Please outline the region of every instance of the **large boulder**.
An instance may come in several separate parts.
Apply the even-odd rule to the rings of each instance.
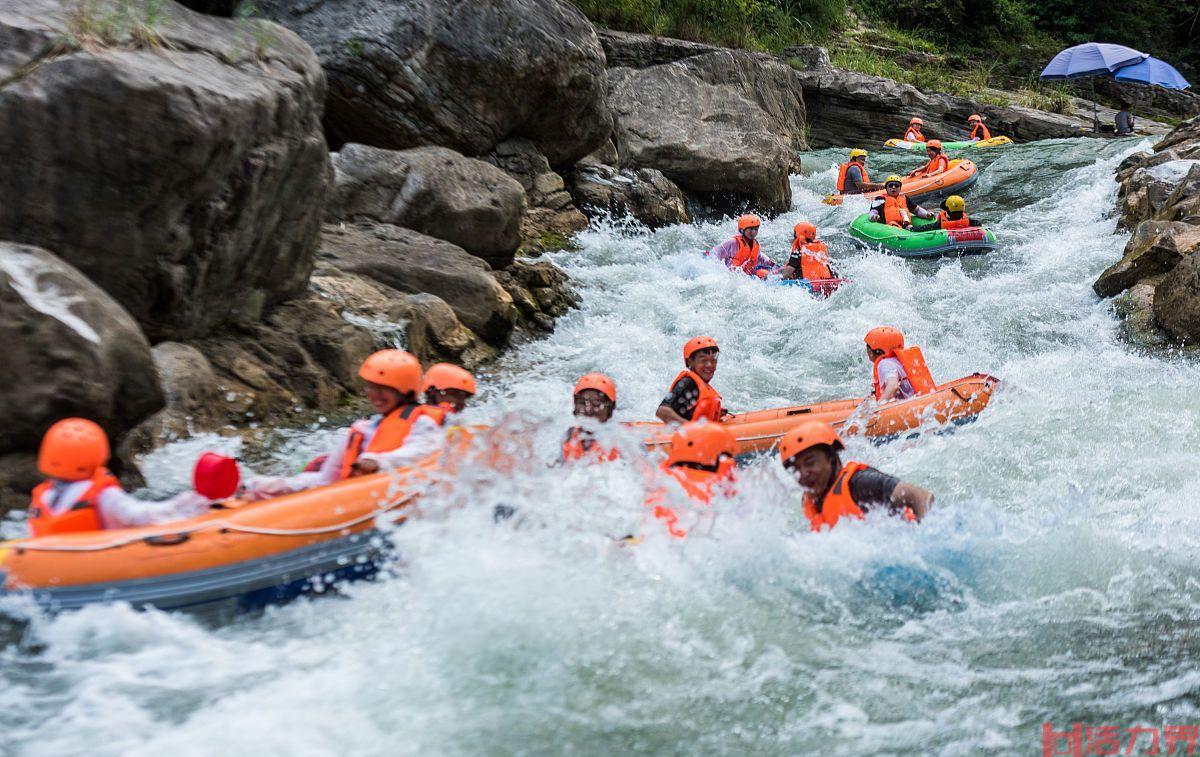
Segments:
[[[77,267],[124,306],[153,340],[202,335],[220,323],[256,321],[264,308],[303,290],[310,272],[329,173],[327,152],[320,126],[325,78],[311,49],[293,34],[268,22],[224,19],[196,14],[169,0],[156,4],[156,18],[106,25],[99,22],[126,14],[150,13],[140,5],[108,0],[66,5],[58,0],[25,0],[0,6],[0,163],[0,238],[44,246]]]
[[[58,419],[76,415],[96,420],[115,438],[163,406],[163,399],[148,341],[132,317],[117,302],[78,271],[43,249],[0,241],[0,343],[5,347],[0,369],[0,454],[36,448],[44,431]]]
[[[582,164],[569,176],[571,194],[577,206],[617,215],[629,214],[650,228],[657,228],[673,224],[690,222],[684,195],[677,185],[656,169],[621,170],[601,163]]]
[[[350,143],[334,156],[335,185],[326,213],[328,220],[366,219],[405,227],[453,243],[488,262],[495,269],[510,264],[521,241],[521,224],[525,208],[525,193],[522,185],[495,166],[442,147],[426,147],[395,151]]]
[[[327,225],[322,236],[321,257],[335,268],[369,277],[405,294],[432,293],[448,303],[460,321],[490,344],[498,346],[505,344],[516,320],[516,311],[511,297],[498,282],[484,262],[457,246],[410,230],[384,224],[359,223],[352,225]]]
[[[574,204],[563,177],[551,167],[548,160],[530,140],[516,137],[497,144],[486,159],[515,179],[526,192],[527,210],[522,222],[521,234],[524,248],[531,253],[566,246],[569,235],[587,228],[587,218]]]
[[[747,93],[730,84],[709,84],[681,61],[642,69],[618,68],[610,70],[610,101],[617,119],[615,138],[622,165],[627,168],[656,168],[686,191],[703,194],[729,205],[750,204],[762,212],[784,212],[790,207],[791,193],[787,174],[795,156],[787,138],[779,133],[777,123]]]
[[[1136,228],[1125,248],[1122,259],[1105,270],[1092,286],[1097,294],[1103,297],[1111,297],[1134,285],[1137,281],[1172,270],[1184,257],[1200,250],[1200,227],[1185,223],[1157,221],[1141,222]]]
[[[1153,300],[1154,318],[1158,325],[1175,338],[1190,343],[1200,342],[1200,255],[1193,254],[1185,258],[1161,279],[1154,291]]]
[[[591,23],[567,0],[490,0],[486,3],[445,0],[266,0],[259,10],[296,31],[315,48],[330,79],[325,128],[332,143],[356,142],[396,149],[432,144],[448,146],[469,155],[482,155],[510,136],[529,137],[554,165],[569,165],[599,145],[611,131],[604,76],[605,56]]]

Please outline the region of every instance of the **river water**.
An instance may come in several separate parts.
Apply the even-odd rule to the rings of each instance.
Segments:
[[[968,195],[969,211],[988,221],[1003,242],[993,255],[958,261],[914,262],[859,251],[843,230],[860,208],[822,206],[840,150],[806,154],[791,213],[763,227],[764,252],[782,253],[796,220],[814,220],[851,285],[825,301],[730,274],[694,253],[731,233],[729,221],[659,230],[600,224],[580,237],[581,250],[555,257],[579,283],[584,306],[563,318],[553,336],[515,349],[488,377],[470,420],[502,424],[517,462],[511,470],[470,469],[426,501],[426,516],[395,530],[401,560],[390,577],[214,628],[180,616],[110,606],[31,622],[0,654],[0,750],[12,754],[497,755],[524,754],[1043,755],[1042,723],[1161,727],[1198,723],[1200,586],[1193,577],[1200,530],[1193,492],[1200,486],[1200,367],[1188,359],[1142,355],[1118,339],[1118,323],[1089,285],[1118,256],[1127,236],[1115,233],[1113,167],[1145,142],[1078,140],[1017,146],[981,156],[982,178]],[[570,411],[569,386],[582,371],[605,370],[618,380],[620,420],[648,418],[677,369],[685,338],[710,333],[723,347],[715,384],[735,410],[863,395],[870,379],[861,336],[878,324],[896,325],[921,346],[939,381],[981,370],[1003,378],[1002,390],[977,423],[880,447],[852,438],[848,455],[934,490],[937,507],[919,527],[879,516],[811,535],[799,513],[800,497],[771,458],[750,465],[738,495],[682,543],[643,524],[645,465],[547,467]],[[233,443],[208,437],[168,447],[143,461],[154,491],[178,487],[183,463],[202,447]],[[261,470],[292,468],[331,439],[328,431],[278,433],[270,455],[253,459]],[[916,165],[916,156],[874,154],[872,174]],[[610,537],[635,531],[649,535],[635,550],[615,547]],[[496,526],[490,518],[494,504],[516,505],[518,517]]]

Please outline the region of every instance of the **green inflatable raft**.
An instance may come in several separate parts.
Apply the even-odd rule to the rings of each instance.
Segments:
[[[861,214],[850,224],[849,234],[862,245],[872,248],[881,248],[888,253],[907,258],[930,258],[979,254],[993,251],[997,245],[996,236],[989,230],[982,227],[972,227],[956,230],[928,229],[934,222],[914,218],[914,229],[908,230],[869,221],[869,214]]]
[[[1006,136],[997,136],[986,140],[968,141],[945,141],[941,144],[944,151],[967,149],[979,149],[1004,146],[1014,143],[1012,139]],[[912,142],[899,139],[890,139],[885,142],[885,146],[900,149],[923,152],[927,146],[925,142]]]

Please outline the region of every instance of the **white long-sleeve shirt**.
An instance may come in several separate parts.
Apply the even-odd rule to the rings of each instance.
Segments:
[[[319,470],[287,476],[253,476],[246,483],[246,496],[250,499],[261,499],[283,495],[334,483],[339,479],[351,432],[356,431],[364,435],[363,448],[369,447],[379,426],[382,416],[357,421],[339,437],[338,444],[331,449]],[[413,423],[403,444],[395,450],[375,453],[365,452],[357,459],[375,461],[383,471],[411,465],[439,451],[444,444],[444,429],[429,417],[422,415]]]
[[[152,501],[142,500],[129,494],[115,485],[102,491],[96,500],[96,508],[103,529],[114,529],[157,524],[186,519],[208,511],[211,500],[194,491],[187,491],[163,501]],[[68,511],[77,504],[92,486],[92,480],[86,480],[72,482],[55,480],[43,498],[55,516]]]

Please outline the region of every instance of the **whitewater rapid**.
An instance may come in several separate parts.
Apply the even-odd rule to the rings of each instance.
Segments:
[[[472,469],[421,505],[426,513],[392,533],[401,559],[387,578],[212,629],[184,616],[105,606],[55,618],[33,616],[21,637],[0,651],[0,753],[30,755],[448,755],[509,754],[1042,755],[1042,726],[1197,724],[1200,589],[1193,568],[1200,532],[1194,492],[1200,484],[1200,366],[1183,357],[1143,354],[1120,341],[1115,318],[1089,285],[1118,255],[1128,235],[1114,233],[1115,165],[1146,142],[1079,140],[1015,146],[979,156],[981,179],[967,195],[969,212],[987,221],[1002,241],[995,254],[962,260],[908,261],[858,250],[844,231],[861,205],[823,206],[841,150],[804,154],[805,175],[793,177],[793,211],[767,224],[760,237],[765,253],[782,256],[795,221],[813,220],[851,285],[825,301],[732,274],[696,254],[732,233],[729,221],[661,229],[601,223],[579,236],[579,250],[552,256],[579,285],[583,306],[562,319],[553,335],[510,352],[487,376],[467,420],[501,424],[517,466],[505,475]],[[771,458],[750,466],[737,497],[685,542],[670,542],[656,531],[636,550],[616,548],[611,537],[642,530],[645,465],[548,468],[570,413],[570,386],[583,371],[603,370],[619,384],[618,420],[648,419],[680,365],[681,343],[702,332],[722,345],[716,385],[734,411],[864,395],[870,379],[861,337],[881,323],[897,326],[922,349],[939,381],[981,370],[1003,379],[1002,389],[975,424],[882,446],[851,438],[848,455],[935,491],[937,507],[919,527],[877,516],[819,535],[807,533],[796,492]],[[258,470],[292,470],[333,438],[333,429],[267,432],[269,452],[257,454],[228,439],[206,437],[169,446],[142,461],[154,492],[177,490],[196,451],[213,446],[246,454]],[[871,174],[915,167],[917,156],[875,154]],[[496,503],[517,506],[518,517],[497,527],[491,517]]]

